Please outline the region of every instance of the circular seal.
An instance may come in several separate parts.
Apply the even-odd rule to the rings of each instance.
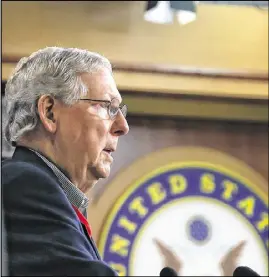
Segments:
[[[158,276],[161,269],[165,266],[169,266],[175,269],[180,276],[194,275],[201,276],[211,275],[226,276],[239,265],[246,265],[252,268],[261,275],[268,275],[268,197],[242,176],[223,167],[204,162],[175,162],[152,171],[129,186],[125,192],[117,199],[104,222],[98,245],[104,260],[118,272],[120,276]]]

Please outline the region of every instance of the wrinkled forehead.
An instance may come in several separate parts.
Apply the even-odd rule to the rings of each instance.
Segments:
[[[117,98],[121,103],[122,99],[121,96],[118,90],[113,76],[111,72],[107,69],[101,69],[96,72],[92,73],[83,73],[81,74],[81,78],[84,83],[87,87],[88,89],[87,98],[95,99],[99,99],[110,100],[114,98]]]

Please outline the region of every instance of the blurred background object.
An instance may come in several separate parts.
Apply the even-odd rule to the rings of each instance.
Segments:
[[[155,23],[163,24],[172,23],[175,15],[176,15],[177,19],[180,24],[188,24],[196,19],[196,6],[201,4],[228,5],[240,5],[254,7],[261,9],[268,9],[268,1],[147,1],[147,4],[144,16],[145,20]]]

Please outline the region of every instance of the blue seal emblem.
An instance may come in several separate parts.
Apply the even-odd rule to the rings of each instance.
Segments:
[[[255,186],[241,176],[224,168],[207,163],[182,162],[172,164],[156,170],[145,176],[129,187],[121,197],[116,201],[103,227],[99,244],[99,248],[104,260],[118,272],[120,276],[135,276],[146,275],[157,276],[163,266],[171,266],[181,275],[197,275],[204,276],[208,274],[225,276],[231,268],[241,264],[249,266],[262,275],[268,274],[268,205],[267,196]]]
[[[189,239],[193,241],[194,243],[201,244],[205,243],[210,239],[211,235],[211,226],[209,222],[202,216],[195,216],[195,217],[190,219],[187,226],[187,232]]]

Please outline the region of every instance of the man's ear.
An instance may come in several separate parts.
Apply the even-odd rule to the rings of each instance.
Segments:
[[[57,107],[56,101],[52,96],[46,95],[42,95],[38,100],[37,104],[37,108],[39,115],[41,121],[43,126],[47,131],[51,133],[55,133],[57,125],[56,124],[57,116],[57,112],[56,105]]]

